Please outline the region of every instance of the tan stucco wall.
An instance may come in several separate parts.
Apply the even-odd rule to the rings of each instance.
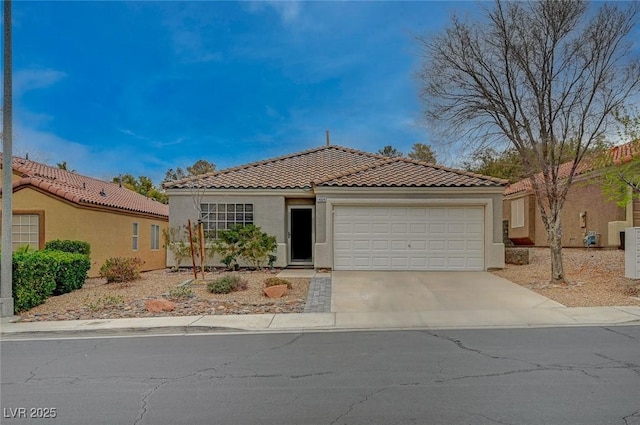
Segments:
[[[564,247],[584,247],[583,241],[587,231],[594,231],[600,235],[600,244],[605,247],[609,245],[609,241],[618,239],[609,237],[609,222],[626,221],[626,212],[625,208],[618,207],[615,202],[608,200],[597,183],[585,179],[577,182],[570,188],[561,216],[563,231],[562,243]],[[536,246],[548,246],[547,236],[539,209],[535,203],[532,195],[524,195],[529,208],[525,204],[525,228],[515,229],[509,228],[509,237],[516,241],[520,235],[528,235]],[[510,201],[516,197],[509,197],[504,200],[504,219],[510,220]],[[580,212],[586,213],[586,226],[581,228]],[[536,218],[534,224],[530,220],[531,216]],[[613,246],[617,246],[616,242]]]
[[[166,255],[163,246],[162,233],[167,227],[167,221],[121,214],[107,211],[82,208],[30,188],[24,188],[13,193],[13,210],[44,210],[45,230],[45,241],[59,239],[80,240],[88,242],[91,247],[91,262],[92,266],[88,274],[92,277],[97,276],[100,268],[108,257],[138,257],[144,260],[143,270],[161,269],[166,267]],[[151,250],[151,224],[160,225],[160,250]],[[138,223],[139,230],[138,251],[132,251],[132,229],[134,221]]]
[[[199,199],[199,203],[249,203],[254,205],[254,224],[270,236],[275,236],[278,244],[276,267],[285,267],[287,263],[286,216],[287,209],[284,195],[250,195],[246,196],[238,195],[204,195]],[[199,212],[194,202],[194,197],[188,193],[171,195],[169,204],[170,216],[169,226],[172,228],[186,226],[188,219],[197,224],[199,217]],[[207,266],[223,266],[215,256],[207,259]],[[175,267],[175,260],[172,253],[167,249],[167,264]],[[192,263],[190,258],[180,265],[188,266]]]

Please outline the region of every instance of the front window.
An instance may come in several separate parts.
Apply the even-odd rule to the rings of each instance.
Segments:
[[[40,216],[37,214],[14,214],[12,218],[12,245],[14,250],[27,245],[30,249],[39,250],[40,228]]]
[[[254,223],[254,211],[253,204],[235,203],[203,203],[201,206],[200,220],[204,226],[204,230],[208,239],[216,239],[218,236],[218,231],[228,229],[237,224],[245,225]]]

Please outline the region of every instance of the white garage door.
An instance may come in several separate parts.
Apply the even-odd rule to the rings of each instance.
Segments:
[[[334,212],[334,269],[342,270],[484,270],[484,207],[370,207],[336,206]]]

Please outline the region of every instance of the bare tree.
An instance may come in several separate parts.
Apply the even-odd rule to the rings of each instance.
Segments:
[[[434,37],[419,39],[426,58],[420,74],[423,85],[420,93],[426,105],[426,116],[446,124],[453,133],[470,137],[493,137],[508,142],[518,151],[535,191],[537,203],[546,230],[551,251],[551,281],[565,283],[561,241],[562,231],[561,212],[576,170],[591,145],[601,138],[611,120],[611,113],[639,89],[640,77],[640,59],[632,53],[632,31],[636,23],[639,6],[636,2],[624,7],[616,3],[606,3],[599,6],[582,1],[552,0],[504,3],[498,0],[494,6],[485,8],[485,19],[474,22],[464,22],[455,17],[445,31]],[[573,159],[568,174],[560,175],[560,166],[566,159],[565,152],[572,152]]]

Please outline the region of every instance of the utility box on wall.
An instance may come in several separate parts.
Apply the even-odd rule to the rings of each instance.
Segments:
[[[625,278],[640,279],[640,227],[633,227],[625,229]]]

